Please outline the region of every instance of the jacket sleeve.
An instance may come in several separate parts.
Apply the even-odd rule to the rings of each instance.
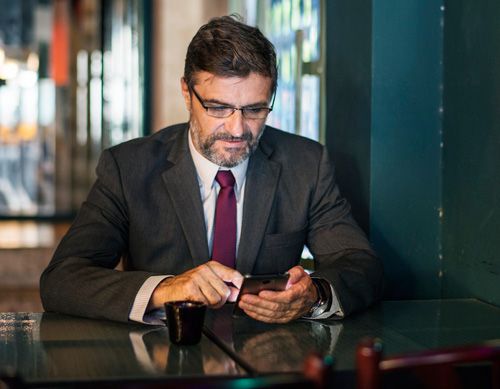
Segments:
[[[140,271],[120,271],[115,269],[122,256],[127,256],[128,228],[127,204],[124,196],[119,168],[110,150],[105,150],[102,154],[96,170],[97,179],[71,227],[58,246],[50,263],[41,275],[40,284],[41,299],[45,310],[94,318],[103,318],[126,322],[137,292],[148,277],[156,274]]]
[[[324,147],[316,176],[317,181],[310,205],[309,218],[309,229],[307,244],[314,257],[315,269],[313,276],[323,278],[329,281],[332,286],[339,301],[344,316],[365,308],[381,298],[383,282],[383,270],[381,262],[372,249],[364,233],[351,216],[349,203],[341,197],[338,187],[335,182],[334,171]]]

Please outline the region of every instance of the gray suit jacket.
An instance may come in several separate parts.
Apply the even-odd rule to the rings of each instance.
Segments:
[[[50,264],[42,275],[40,284],[42,301],[46,310],[90,317],[126,321],[138,290],[149,276],[163,274],[178,274],[206,262],[209,257],[202,203],[194,165],[188,148],[187,123],[166,128],[150,136],[133,140],[104,151],[97,167],[97,179],[70,229],[59,245]],[[329,279],[346,314],[364,308],[381,296],[382,265],[374,255],[366,238],[351,216],[349,204],[340,196],[325,148],[316,142],[271,128],[266,126],[258,148],[249,160],[241,234],[236,266],[240,272],[258,274],[284,272],[298,263],[305,243],[315,257],[316,275]],[[114,270],[122,257],[125,271]]]

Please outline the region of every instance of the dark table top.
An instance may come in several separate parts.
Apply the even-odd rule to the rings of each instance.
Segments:
[[[0,313],[0,366],[20,374],[27,383],[60,382],[109,379],[114,380],[177,377],[181,376],[228,375],[243,375],[247,373],[216,345],[205,337],[195,346],[177,346],[170,343],[166,327],[151,326],[117,323],[109,321],[87,319],[52,313]]]
[[[357,314],[340,321],[331,320],[322,322],[301,320],[282,325],[261,323],[246,317],[232,318],[232,306],[226,306],[219,310],[209,310],[205,324],[205,335],[197,346],[176,346],[170,343],[166,328],[80,318],[52,313],[0,313],[0,367],[9,367],[21,375],[28,383],[42,383],[110,379],[114,380],[204,376],[244,376],[248,374],[300,372],[305,356],[313,350],[334,357],[336,371],[354,371],[354,356],[356,344],[363,336],[375,336],[383,339],[386,355],[390,355],[439,347],[469,344],[500,338],[500,308],[473,299],[385,301],[363,313]]]
[[[343,320],[308,321],[300,320],[283,325],[261,323],[246,317],[231,318],[230,307],[226,306],[217,311],[210,311],[205,324],[215,340],[245,366],[249,367],[255,373],[282,372],[286,371],[293,372],[300,371],[305,357],[310,351],[318,351],[325,355],[330,355],[334,357],[336,371],[353,371],[355,367],[355,348],[360,339],[366,336],[378,337],[384,342],[384,355],[392,355],[432,348],[471,344],[500,338],[500,308],[472,299],[459,299],[455,300],[424,300],[386,301],[362,313],[354,315]]]

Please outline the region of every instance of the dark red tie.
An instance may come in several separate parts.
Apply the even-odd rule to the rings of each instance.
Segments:
[[[236,199],[234,189],[235,179],[231,171],[219,171],[216,176],[216,180],[219,184],[221,188],[218,195],[216,206],[214,226],[214,233],[212,258],[229,267],[235,268],[236,242]]]

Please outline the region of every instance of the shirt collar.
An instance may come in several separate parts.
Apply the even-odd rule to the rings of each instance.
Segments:
[[[203,190],[205,197],[209,194],[215,181],[215,176],[219,170],[230,170],[235,178],[236,184],[235,188],[236,196],[239,197],[246,177],[246,173],[248,165],[248,158],[236,166],[230,169],[223,167],[221,167],[207,159],[202,154],[198,152],[193,143],[190,130],[188,130],[189,149],[198,175],[198,180]]]

